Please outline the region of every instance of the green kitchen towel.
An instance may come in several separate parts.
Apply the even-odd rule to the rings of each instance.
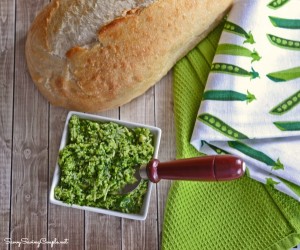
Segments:
[[[292,198],[271,188],[244,176],[242,179],[230,182],[217,183],[176,181],[172,185],[169,193],[165,211],[162,239],[162,250],[220,250],[249,249],[253,250],[278,249],[289,249],[300,243],[300,204]],[[209,71],[222,29],[222,24],[203,41],[174,67],[174,101],[177,151],[177,158],[187,158],[202,155],[190,143],[190,139],[196,118],[199,105]]]
[[[244,0],[235,2],[227,18],[213,61],[191,138],[191,143],[195,148],[208,154],[216,154],[212,145],[232,154],[237,155],[245,161],[248,168],[248,173],[251,178],[268,185],[274,186],[278,190],[287,194],[300,202],[300,85],[300,0],[274,1],[270,5],[270,0]]]

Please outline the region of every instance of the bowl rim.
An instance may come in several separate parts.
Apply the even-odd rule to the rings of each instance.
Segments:
[[[147,216],[149,208],[153,184],[149,180],[147,190],[141,210],[139,214],[132,214],[115,211],[106,209],[87,206],[82,206],[74,204],[72,205],[55,199],[54,194],[54,189],[58,184],[60,177],[60,169],[58,163],[58,155],[57,158],[54,173],[52,178],[52,182],[50,190],[49,199],[50,203],[61,206],[83,210],[93,212],[124,218],[128,219],[139,220],[145,220]],[[59,151],[65,147],[67,142],[68,128],[69,121],[72,115],[76,115],[81,118],[90,120],[95,121],[110,122],[114,122],[121,125],[125,126],[129,128],[133,128],[137,127],[148,128],[154,136],[154,151],[153,158],[158,158],[158,155],[162,131],[159,127],[144,124],[120,120],[113,118],[106,117],[98,115],[85,113],[74,111],[69,111],[67,116],[61,138],[60,144]]]

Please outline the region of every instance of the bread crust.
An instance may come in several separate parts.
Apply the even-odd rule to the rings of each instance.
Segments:
[[[58,55],[53,52],[56,45],[54,37],[60,22],[62,22],[61,13],[71,11],[68,7],[70,0],[54,0],[36,17],[28,33],[25,50],[28,68],[34,82],[42,94],[54,105],[63,107],[67,109],[89,112],[96,112],[111,109],[122,105],[145,92],[165,75],[177,61],[181,58],[191,49],[211,30],[216,26],[232,3],[232,0],[158,0],[147,7],[128,11],[124,16],[116,18],[111,22],[99,28],[94,44],[75,46]]]

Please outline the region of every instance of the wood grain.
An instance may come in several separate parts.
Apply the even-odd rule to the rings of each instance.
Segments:
[[[53,205],[48,203],[48,196],[56,160],[64,122],[68,111],[63,109],[52,107],[38,92],[28,74],[24,54],[24,48],[27,31],[31,22],[35,16],[50,0],[0,0],[0,7],[0,250],[18,249],[37,249],[36,245],[19,246],[5,244],[4,239],[9,238],[16,241],[26,238],[37,241],[43,238],[50,240],[56,239],[61,240],[68,239],[70,244],[53,247],[44,245],[38,249],[105,250],[139,250],[148,249],[152,250],[161,249],[161,235],[166,201],[170,182],[162,180],[152,192],[150,209],[146,221],[141,222],[117,218]],[[159,160],[164,161],[175,159],[175,134],[173,108],[172,71],[145,94],[119,109],[103,113],[100,115],[159,126],[162,130],[162,138],[159,153]]]
[[[48,1],[40,1],[29,0],[25,1],[16,1],[16,40],[15,63],[15,67],[14,112],[13,137],[12,179],[11,210],[11,237],[14,241],[23,238],[27,238],[30,240],[38,240],[42,238],[47,238],[47,209],[48,187],[48,104],[44,98],[39,94],[32,82],[27,72],[24,51],[26,33],[31,22],[37,13]],[[28,245],[23,249],[32,249],[34,245]],[[10,249],[21,249],[14,245]]]
[[[48,212],[48,240],[52,240],[56,239],[59,241],[63,241],[68,238],[68,245],[59,245],[55,246],[55,249],[64,249],[79,250],[84,248],[84,244],[85,238],[84,234],[85,230],[84,225],[84,211],[80,210],[67,208],[50,204],[49,203]],[[66,118],[68,112],[64,109],[50,106],[50,112],[49,143],[49,183],[48,190],[50,190],[53,175],[57,160],[61,138]]]
[[[15,2],[12,0],[3,0],[0,5],[0,80],[0,223],[0,239],[2,242],[5,238],[9,238],[10,214],[10,183],[11,179],[12,135],[13,113],[13,89],[14,83],[13,79],[14,67],[14,47],[15,17]],[[1,245],[0,249],[8,249],[9,245]]]
[[[162,129],[162,134],[159,157],[160,161],[167,161],[175,159],[175,150],[176,146],[175,135],[175,129],[173,107],[173,99],[172,76],[172,70],[155,86],[156,92],[155,98],[156,116],[157,126]],[[171,181],[162,180],[158,185],[157,191],[158,203],[158,228],[159,232],[158,243],[161,247],[161,241],[163,222],[164,214],[164,210],[167,198],[168,191],[171,185]]]
[[[68,239],[69,245],[57,245],[54,249],[79,249],[121,250],[149,249],[153,250],[161,248],[159,234],[161,230],[163,215],[163,210],[169,183],[162,182],[157,190],[154,186],[151,197],[151,203],[147,219],[141,222],[129,220],[57,206],[49,203],[49,193],[64,124],[68,111],[63,109],[51,106],[36,89],[27,71],[24,49],[26,34],[32,21],[36,15],[49,1],[45,0],[29,0],[25,1],[3,0],[0,5],[0,129],[0,249],[37,249],[36,245],[17,246],[4,244],[3,238],[10,238],[15,241],[25,238],[36,241],[44,238],[50,241],[55,239],[60,240]],[[173,123],[171,73],[159,83],[144,94],[121,108],[102,113],[100,115],[157,126],[163,129],[163,136],[159,156],[161,160],[168,160],[175,157],[175,141]],[[45,245],[40,249],[53,249]]]
[[[85,245],[85,249],[90,250],[96,249],[115,250],[121,250],[122,246],[121,218],[110,216],[103,215],[89,212],[86,212],[85,227],[85,234],[86,240]],[[116,119],[120,118],[119,117],[119,109],[115,109],[105,112],[99,113],[99,115]]]
[[[135,221],[123,219],[122,224],[122,250],[141,250],[145,249],[154,250],[158,248],[157,241],[157,226],[156,187],[154,187],[152,191],[150,205],[147,218],[145,221]],[[154,96],[154,88],[151,88],[143,95],[137,98],[128,104],[122,107],[120,113],[120,117],[122,120],[129,121],[151,125],[155,125],[155,119]]]

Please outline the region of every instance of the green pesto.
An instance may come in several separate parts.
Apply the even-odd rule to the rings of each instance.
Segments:
[[[67,145],[59,152],[60,180],[58,185],[55,189],[55,198],[69,204],[76,204],[82,206],[88,206],[101,208],[128,213],[139,213],[147,190],[148,181],[142,181],[139,185],[137,189],[128,194],[120,194],[120,191],[125,185],[136,182],[134,175],[135,171],[135,166],[149,162],[153,156],[154,151],[153,142],[153,136],[148,128],[138,128],[130,129],[112,122],[104,123],[81,119],[76,116],[72,116],[69,122],[69,140]]]

